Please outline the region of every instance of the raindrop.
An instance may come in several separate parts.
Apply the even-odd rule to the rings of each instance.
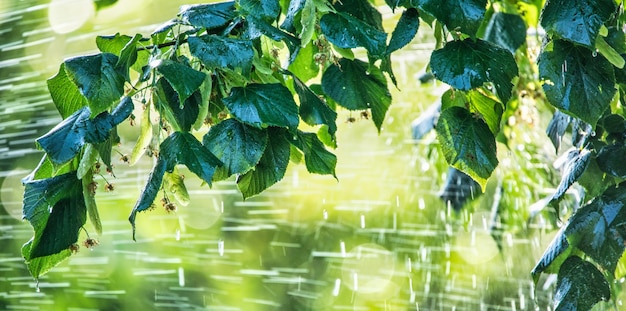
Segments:
[[[220,211],[223,215],[224,211],[224,203],[225,202],[221,201]]]
[[[178,270],[178,278],[180,288],[185,286],[185,280],[184,271],[183,267],[179,267]]]
[[[39,279],[36,279],[36,281],[35,288],[37,293],[41,292],[40,291],[39,283]]]
[[[598,51],[596,50],[594,50],[592,54],[593,57],[597,57]]]
[[[358,291],[358,275],[355,271],[353,274],[353,291],[356,292]]]
[[[360,225],[362,229],[365,228],[365,218],[364,214],[361,214],[360,217]]]
[[[412,271],[412,265],[411,258],[409,257],[407,257],[407,261],[406,264],[408,272],[411,273]]]
[[[323,219],[326,220],[328,219],[328,212],[325,208],[323,211]]]
[[[345,243],[344,241],[340,241],[340,249],[341,255],[342,257],[346,257],[346,250]]]
[[[224,254],[224,241],[220,239],[218,242],[218,252],[220,256],[223,256]]]
[[[176,241],[180,241],[180,235],[181,237],[180,229],[177,229],[175,235],[175,239]]]
[[[339,295],[340,288],[341,284],[341,279],[337,278],[335,281],[333,290],[332,295],[336,297]]]

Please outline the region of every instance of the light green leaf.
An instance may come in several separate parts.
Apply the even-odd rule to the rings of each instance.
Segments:
[[[93,171],[89,170],[85,176],[81,179],[82,183],[82,190],[84,197],[85,205],[88,217],[95,230],[98,235],[102,235],[102,225],[97,206],[95,199],[95,190],[91,184],[94,182],[93,177]]]
[[[47,85],[54,104],[63,119],[68,117],[81,108],[88,105],[87,99],[83,96],[78,88],[67,75],[65,68],[65,63],[62,63],[57,74],[49,79],[47,81]]]
[[[260,129],[269,126],[287,127],[294,133],[299,123],[298,108],[290,91],[283,85],[277,83],[275,84],[250,84],[245,87],[236,87],[231,90],[230,95],[222,100],[230,112],[240,121]]]
[[[184,177],[182,176],[174,170],[174,172],[165,172],[163,182],[163,187],[167,193],[173,195],[177,202],[183,206],[187,206],[190,202],[190,197],[186,187],[184,183]]]
[[[288,70],[303,81],[305,82],[319,75],[319,68],[318,64],[314,61],[315,49],[316,49],[312,43],[300,49],[298,54],[294,61],[289,64]]]
[[[145,152],[147,147],[149,146],[152,140],[153,134],[153,126],[150,120],[150,108],[148,105],[143,111],[140,123],[140,134],[136,143],[130,155],[129,163],[132,165],[136,164],[137,162]]]
[[[487,93],[480,89],[472,90],[468,92],[467,96],[469,104],[470,112],[479,114],[488,126],[492,133],[495,135],[500,131],[500,124],[504,110],[502,105],[494,96]],[[462,96],[461,92],[459,92],[455,95]]]
[[[487,125],[483,120],[472,115],[467,109],[459,107],[452,107],[442,112],[436,127],[437,136],[446,161],[452,166],[467,174],[480,184],[484,192],[486,186],[487,180],[498,165],[495,137]]]

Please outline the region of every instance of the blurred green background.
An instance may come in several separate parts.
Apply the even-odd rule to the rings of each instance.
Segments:
[[[41,155],[34,147],[34,139],[52,128],[60,119],[47,92],[45,80],[55,74],[64,58],[96,51],[95,36],[117,33],[147,35],[161,23],[175,16],[182,4],[198,3],[193,1],[145,0],[120,0],[117,4],[96,12],[91,0],[38,1],[30,0],[2,0],[0,7],[0,310],[458,310],[534,310],[537,305],[545,311],[551,298],[551,279],[543,279],[536,291],[529,273],[553,235],[549,221],[539,216],[530,220],[530,206],[550,193],[558,176],[549,164],[554,151],[543,133],[547,122],[536,104],[522,101],[507,122],[515,124],[510,135],[510,148],[498,145],[501,163],[486,193],[472,201],[461,213],[455,213],[438,198],[448,169],[437,149],[434,132],[418,142],[412,141],[410,123],[444,91],[446,86],[435,83],[421,85],[416,77],[424,71],[433,45],[428,26],[423,24],[413,44],[394,55],[394,69],[399,81],[398,89],[392,87],[393,103],[379,135],[372,123],[357,113],[339,111],[337,181],[328,176],[309,175],[303,165],[291,165],[283,181],[259,196],[243,201],[232,180],[205,187],[189,172],[186,181],[193,201],[172,214],[161,208],[138,215],[137,242],[133,242],[128,216],[153,164],[147,157],[131,168],[115,157],[116,177],[105,177],[116,186],[113,192],[104,192],[104,179],[100,178],[97,199],[105,231],[101,237],[88,225],[85,229],[100,242],[92,251],[85,248],[36,282],[27,272],[19,248],[33,235],[30,226],[21,220],[22,177],[35,167]],[[121,155],[130,152],[140,130],[126,122],[119,128],[123,144],[116,149]],[[381,8],[387,20],[399,18],[387,9]]]

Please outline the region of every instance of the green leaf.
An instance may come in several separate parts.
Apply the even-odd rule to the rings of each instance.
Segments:
[[[179,14],[180,19],[183,23],[197,27],[207,28],[209,30],[224,26],[237,16],[234,1],[208,4],[188,5],[181,7],[181,11]]]
[[[262,34],[275,41],[283,41],[287,46],[290,53],[290,63],[294,60],[297,55],[300,48],[301,41],[296,37],[277,28],[273,26],[264,20],[260,19],[253,15],[251,15],[246,18],[247,26],[247,33],[248,39],[253,40],[257,38]]]
[[[173,125],[176,130],[188,132],[190,131],[198,116],[199,112],[199,107],[203,98],[198,90],[185,100],[184,106],[179,103],[179,97],[169,82],[162,78],[157,81],[157,95],[156,99],[158,104],[165,108],[164,115],[168,122]]]
[[[492,16],[485,30],[485,40],[504,48],[514,54],[516,50],[526,42],[527,27],[523,19],[518,15],[499,12],[495,12]]]
[[[142,117],[140,123],[140,134],[136,143],[130,155],[129,164],[132,165],[136,164],[139,159],[145,152],[152,140],[153,134],[153,126],[150,120],[150,108],[146,107],[142,113]]]
[[[541,25],[549,35],[573,42],[573,43],[585,46],[591,49],[595,49],[595,41],[603,24],[616,12],[616,6],[614,1],[610,0],[586,1],[588,0],[551,0],[546,3],[541,14],[540,21]]]
[[[109,138],[110,131],[117,125],[129,117],[133,109],[133,104],[131,98],[125,97],[112,113],[103,112],[93,119],[90,119],[91,112],[89,107],[84,107],[74,113],[43,136],[37,139],[37,143],[44,149],[54,164],[62,164],[70,160],[76,156],[85,143],[98,143],[103,142]]]
[[[81,179],[82,185],[82,192],[84,197],[84,201],[88,217],[95,230],[98,235],[102,235],[102,225],[97,206],[95,199],[95,189],[92,188],[93,176],[93,171],[89,170],[85,176]],[[93,167],[93,161],[92,164]]]
[[[95,149],[93,144],[88,143],[83,150],[83,154],[80,160],[79,165],[77,171],[77,179],[83,179],[83,177],[90,173],[90,172],[97,160],[98,154],[97,150]]]
[[[624,159],[626,159],[626,147],[622,144],[612,144],[604,146],[600,149],[597,155],[597,162],[600,169],[604,172],[612,176],[620,178],[626,178],[626,167],[624,164]]]
[[[107,139],[100,143],[94,144],[95,149],[97,150],[101,160],[108,168],[112,171],[111,157],[113,144],[114,145],[120,144],[120,138],[115,127],[111,131]]]
[[[163,60],[156,67],[157,71],[166,79],[176,92],[178,95],[181,110],[183,107],[182,103],[183,103],[195,92],[197,92],[201,84],[204,82],[206,75],[188,66],[181,63],[169,60]]]
[[[289,2],[289,6],[286,13],[283,21],[280,26],[283,29],[291,33],[296,33],[297,29],[296,30],[295,23],[297,14],[301,12],[304,8],[307,2],[310,2],[312,5],[312,0],[294,0]]]
[[[436,18],[444,24],[450,30],[458,30],[473,37],[475,36],[486,12],[487,0],[416,0],[418,7]]]
[[[334,64],[327,68],[322,77],[322,86],[323,92],[340,105],[350,110],[358,110],[371,109],[372,118],[379,132],[387,110],[391,103],[391,95],[387,87],[387,82],[385,77],[380,70],[360,60],[339,59],[338,65]]]
[[[241,67],[243,73],[249,72],[252,67],[252,63],[254,56],[254,49],[251,41],[238,39],[224,38],[213,35],[204,35],[199,37],[189,37],[188,42],[191,54],[199,59],[207,68],[212,69],[226,67],[234,70]]]
[[[339,2],[332,3],[337,12],[346,13],[367,24],[381,31],[384,31],[382,20],[382,16],[378,9],[373,6],[369,0],[343,0]]]
[[[94,3],[96,7],[97,12],[98,11],[106,7],[111,6],[118,2],[118,0],[93,0]]]
[[[349,48],[364,47],[369,53],[372,56],[379,59],[385,56],[387,35],[386,33],[350,15],[343,13],[328,13],[321,18],[320,23],[321,31],[331,43],[341,48]]]
[[[626,62],[622,56],[611,46],[604,40],[602,36],[599,36],[596,40],[596,48],[598,52],[602,55],[614,66],[620,69],[623,69]]]
[[[436,127],[437,136],[446,161],[452,166],[462,171],[471,177],[481,185],[483,192],[485,189],[487,180],[498,165],[498,161],[496,153],[496,145],[495,138],[488,126],[483,120],[474,116],[466,109],[459,107],[452,107],[442,112]]]
[[[574,149],[568,152],[567,159],[563,167],[561,180],[556,190],[551,199],[552,202],[559,201],[573,183],[577,181],[579,177],[583,174],[587,167],[591,158],[591,152],[587,149]]]
[[[208,184],[211,185],[213,175],[217,167],[223,164],[191,134],[187,132],[174,132],[161,143],[159,157],[155,166],[149,176],[145,186],[129,217],[129,220],[133,228],[133,239],[135,236],[135,219],[137,213],[149,209],[153,202],[162,184],[165,172],[172,172],[177,164],[182,164]]]
[[[390,42],[386,49],[386,53],[389,54],[405,46],[411,42],[417,33],[419,26],[419,15],[417,10],[413,8],[409,8],[403,12],[391,36]]]
[[[184,177],[175,171],[171,173],[167,172],[164,174],[163,185],[164,190],[169,194],[173,195],[177,202],[183,206],[187,206],[190,202],[190,197],[186,187],[184,183]]]
[[[111,53],[117,55],[119,58],[115,66],[120,68],[124,71],[126,80],[130,82],[130,78],[128,74],[128,70],[138,59],[139,52],[137,50],[137,43],[141,41],[147,41],[147,39],[143,39],[141,34],[137,34],[132,37],[125,35],[121,35],[118,33],[112,36],[98,36],[96,39],[96,44],[101,52]],[[148,51],[142,51],[142,58],[145,60],[141,63],[147,62],[148,55]],[[139,71],[140,67],[135,69]]]
[[[300,50],[294,61],[289,64],[288,70],[305,82],[315,77],[319,74],[319,67],[314,58],[315,53],[314,48],[314,44],[310,43],[304,47],[300,49]]]
[[[567,128],[572,121],[572,117],[564,113],[559,110],[556,110],[547,128],[546,132],[551,141],[555,148],[557,155],[560,148],[563,136]]]
[[[327,174],[331,175],[337,179],[335,171],[337,160],[336,156],[327,150],[326,149],[315,133],[306,133],[299,130],[296,137],[290,142],[304,153],[305,164],[309,173],[323,174]]]
[[[499,98],[504,104],[510,99],[513,85],[511,80],[518,75],[518,69],[515,60],[510,52],[504,49],[487,42],[479,39],[475,41],[471,39],[460,41],[448,42],[443,48],[435,51],[431,55],[430,64],[433,74],[440,80],[459,90],[467,91],[482,86],[488,82],[493,83]]]
[[[328,133],[334,137],[337,127],[336,123],[337,113],[319,98],[310,88],[294,75],[293,77],[295,89],[300,101],[299,113],[303,121],[310,125],[317,125],[324,124],[328,126]]]
[[[287,127],[294,133],[299,123],[298,108],[289,89],[280,84],[250,84],[245,87],[234,87],[231,91],[230,95],[222,100],[232,115],[242,122],[258,128],[270,126]]]
[[[557,274],[563,262],[568,258],[572,251],[564,233],[564,228],[558,232],[536,265],[531,272],[535,284],[537,284],[541,273],[548,273]]]
[[[285,173],[289,162],[290,154],[290,143],[285,137],[287,134],[286,129],[270,127],[268,130],[268,144],[258,164],[253,169],[242,175],[238,176],[237,181],[237,185],[245,199],[260,193],[282,179]]]
[[[604,269],[614,274],[618,262],[625,250],[625,246],[626,228],[623,226],[626,221],[626,183],[622,183],[617,187],[612,187],[606,190],[601,196],[597,197],[590,203],[580,208],[570,219],[565,231],[568,240],[571,245],[581,250],[590,257]]]
[[[305,46],[310,42],[313,37],[317,23],[317,17],[315,3],[314,5],[313,0],[307,0],[301,14],[301,24],[302,30],[300,31],[301,47]]]
[[[47,86],[55,106],[63,119],[67,118],[81,108],[88,105],[87,99],[83,96],[78,88],[67,75],[65,68],[65,63],[62,63],[57,74],[49,79],[47,81]]]
[[[125,74],[123,70],[116,66],[118,60],[118,56],[108,53],[103,53],[94,55],[74,57],[65,61],[65,70],[68,77],[78,88],[81,94],[87,99],[92,115],[96,115],[110,108],[113,103],[118,101],[124,93]]]
[[[593,126],[609,107],[616,90],[614,85],[615,81],[613,66],[601,55],[596,55],[586,48],[577,46],[562,40],[555,40],[552,44],[552,49],[546,48],[538,58],[540,78],[549,81],[542,85],[547,98],[551,104],[568,114],[577,117]]]
[[[239,0],[238,2],[240,10],[244,12],[249,15],[253,15],[255,16],[271,22],[277,18],[280,12],[280,8],[279,1],[273,0]]]
[[[259,162],[268,143],[267,131],[255,128],[242,123],[234,119],[227,119],[212,127],[203,139],[203,145],[219,159],[220,159],[228,171],[228,175],[237,174],[244,174],[256,166]]]
[[[36,278],[69,256],[68,248],[78,240],[79,231],[86,221],[86,210],[81,181],[76,178],[76,171],[46,179],[35,180],[31,178],[24,179],[25,189],[23,207],[24,219],[29,221],[34,230],[34,237],[22,247],[22,253],[28,265],[31,274]]]
[[[559,272],[554,299],[554,311],[577,310],[591,310],[593,306],[600,301],[607,301],[610,297],[610,287],[603,275],[594,265],[576,256],[572,256],[563,263]]]
[[[590,160],[588,165],[583,174],[579,177],[577,181],[579,185],[585,188],[585,198],[594,198],[598,196],[604,192],[608,187],[614,186],[613,177],[604,173],[599,167],[597,159],[592,157]]]
[[[481,90],[472,90],[468,92],[467,97],[469,102],[470,112],[474,113],[478,113],[488,126],[492,133],[495,135],[500,131],[500,124],[504,110],[502,105],[492,94],[491,96]],[[462,94],[456,94],[460,96]]]

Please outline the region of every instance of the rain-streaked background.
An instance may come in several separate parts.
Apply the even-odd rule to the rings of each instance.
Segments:
[[[34,168],[42,154],[35,149],[34,140],[61,121],[46,90],[46,79],[54,75],[65,57],[96,52],[95,39],[97,35],[142,33],[147,36],[158,24],[175,16],[181,6],[195,1],[145,0],[120,0],[117,4],[96,13],[91,0],[36,1],[32,0],[1,0],[0,11],[0,310],[409,310],[521,310],[548,309],[554,279],[543,278],[535,290],[529,272],[553,236],[553,229],[540,217],[530,219],[529,206],[548,195],[558,174],[549,164],[554,153],[543,132],[546,124],[541,112],[530,103],[520,103],[520,112],[513,116],[510,149],[498,145],[501,164],[487,192],[458,214],[438,198],[448,170],[436,147],[434,132],[417,142],[411,140],[410,122],[438,98],[445,86],[434,83],[421,85],[416,77],[423,72],[433,46],[428,26],[423,25],[413,44],[394,55],[394,69],[399,81],[398,90],[392,86],[393,102],[380,135],[373,124],[357,113],[339,112],[337,181],[329,176],[309,175],[303,165],[291,164],[284,180],[259,196],[243,201],[232,180],[206,187],[190,173],[185,173],[192,203],[171,214],[161,208],[138,215],[137,242],[133,241],[128,216],[153,164],[147,157],[131,168],[114,156],[116,177],[104,176],[116,186],[113,192],[104,192],[104,178],[96,178],[100,184],[97,199],[105,231],[99,238],[89,224],[85,228],[100,244],[92,250],[84,248],[40,279],[39,284],[29,275],[20,253],[21,245],[32,237],[31,227],[21,219],[22,178]],[[119,128],[123,143],[113,154],[129,154],[140,130],[126,122]],[[382,8],[387,21],[398,19],[398,15]]]

